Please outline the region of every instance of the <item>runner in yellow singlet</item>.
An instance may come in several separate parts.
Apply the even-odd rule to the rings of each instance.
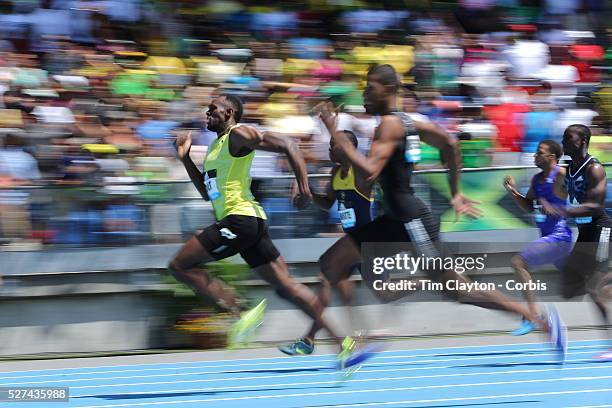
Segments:
[[[278,295],[292,302],[324,328],[330,332],[331,336],[341,342],[322,318],[323,306],[316,295],[305,286],[296,282],[289,274],[286,263],[274,245],[268,232],[266,214],[250,192],[250,166],[256,149],[286,154],[296,175],[299,191],[295,201],[299,209],[308,205],[312,198],[308,183],[305,163],[297,146],[290,138],[268,132],[263,133],[251,126],[239,125],[243,110],[241,101],[233,95],[221,95],[210,103],[207,113],[207,128],[219,136],[210,146],[204,165],[204,173],[200,172],[189,156],[191,141],[190,135],[178,137],[176,143],[177,152],[194,184],[204,199],[211,201],[217,222],[207,227],[198,235],[191,238],[179,251],[169,265],[169,270],[178,281],[188,284],[196,293],[211,298],[219,305],[240,318],[230,333],[230,341],[238,344],[261,323],[266,306],[265,301],[249,311],[243,313],[235,293],[209,274],[200,265],[239,253],[251,268],[275,288]]]

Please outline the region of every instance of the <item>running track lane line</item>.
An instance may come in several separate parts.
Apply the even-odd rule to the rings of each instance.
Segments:
[[[495,386],[515,384],[538,383],[543,383],[565,381],[588,381],[612,378],[612,376],[603,376],[601,377],[567,377],[548,379],[520,381],[510,381],[445,385],[439,385],[412,387],[401,387],[381,389],[353,390],[326,392],[285,394],[277,395],[250,396],[207,399],[201,399],[181,401],[174,401],[122,404],[87,406],[89,408],[102,408],[121,407],[151,405],[167,405],[216,402],[225,401],[236,401],[287,398],[351,394],[374,393],[417,390],[432,389],[441,389],[471,387],[482,386]],[[605,392],[612,391],[612,389],[601,389],[597,390],[581,390],[573,392]],[[567,392],[550,392],[542,395],[569,393]],[[346,406],[361,406],[360,403]],[[466,399],[477,399],[475,397]],[[503,397],[498,395],[496,398]]]
[[[427,351],[432,351],[439,350],[441,353],[447,350],[466,349],[473,349],[502,348],[503,351],[537,351],[549,349],[547,342],[528,342],[526,343],[512,343],[487,345],[461,346],[426,348],[420,348],[405,350],[385,350],[380,353]],[[202,361],[180,361],[178,362],[145,363],[98,366],[76,367],[20,370],[5,372],[0,372],[2,374],[33,372],[39,372],[96,369],[125,367],[154,366],[178,365],[171,368],[184,368],[179,365],[202,364]],[[570,348],[586,348],[605,347],[605,341],[597,339],[591,340],[578,340],[569,342]],[[248,359],[233,359],[210,361],[209,364],[217,362],[224,367],[231,365],[221,364],[225,362],[248,361],[273,360],[277,360],[283,356],[277,357],[254,358]],[[313,356],[296,356],[292,359],[302,359],[335,357],[337,354],[325,354]],[[239,364],[235,366],[243,366],[276,364],[275,362],[269,363],[260,363],[251,363]],[[523,346],[532,346],[537,345],[544,346],[536,349],[514,350]],[[576,343],[600,343],[592,345],[581,345],[571,346]],[[115,357],[98,357],[105,359],[128,357],[128,358],[133,356],[119,356]],[[148,370],[142,368],[133,370],[120,370],[123,371],[136,371],[140,372]],[[220,365],[197,367],[200,368],[216,368]],[[431,354],[415,355],[412,357],[423,356],[431,356]],[[487,355],[490,351],[480,352]],[[165,368],[156,368],[153,370],[162,370]],[[206,354],[206,351],[196,352]],[[11,377],[0,377],[2,379]]]
[[[494,359],[509,358],[516,357],[527,358],[547,356],[556,356],[556,353],[542,353],[538,354],[531,354],[516,356],[496,356],[470,357],[443,359],[419,360],[405,362],[401,356],[395,357],[396,361],[386,362],[371,362],[365,365],[370,367],[377,366],[385,366],[401,364],[408,365],[415,365],[425,363],[430,363],[460,361],[466,361]],[[138,378],[150,378],[171,377],[197,375],[220,374],[218,370],[210,372],[180,373],[132,376],[119,376],[109,377],[57,380],[52,382],[70,383],[77,382],[95,381]],[[32,382],[17,382],[1,383],[0,386],[14,386],[25,385],[46,384],[52,381],[37,381]],[[306,367],[298,367],[290,366],[285,369],[299,370],[304,370],[318,368],[333,370],[331,366],[326,366],[317,365]],[[222,378],[218,379],[200,380],[203,381],[231,381],[241,379],[239,378]],[[566,355],[589,354],[593,354],[593,351],[584,351],[580,352],[571,352]],[[285,376],[300,376],[310,374],[309,372],[302,374],[289,374]],[[555,361],[546,361],[550,363]],[[224,368],[223,365],[218,368]],[[241,373],[238,370],[236,374]]]
[[[612,392],[612,389],[596,389],[594,390],[583,390],[569,391],[547,392],[529,393],[519,394],[512,394],[472,397],[462,397],[438,399],[416,400],[410,400],[390,402],[363,403],[335,405],[327,405],[309,406],[304,408],[343,408],[356,407],[379,406],[385,406],[401,404],[437,403],[438,402],[464,401],[505,398],[528,397],[554,395],[564,395],[584,393]],[[584,408],[609,407],[612,405],[601,405],[603,406],[585,407],[581,407]],[[107,406],[101,406],[97,407],[91,406],[89,408],[96,408],[109,407]]]
[[[370,382],[395,380],[422,379],[449,377],[480,376],[493,375],[505,375],[535,373],[550,372],[559,371],[558,367],[553,369],[527,370],[517,370],[501,372],[500,371],[494,372],[464,373],[420,376],[388,377],[362,379],[351,379],[350,383]],[[246,388],[248,387],[251,392],[254,388],[271,387],[305,386],[316,385],[338,384],[337,380],[333,381],[322,381],[295,383],[273,384],[251,385],[247,384],[239,386],[217,387],[206,388],[206,392],[215,391],[219,391]],[[70,387],[71,393],[71,398],[79,398],[96,397],[98,394],[73,395],[71,390],[78,389],[99,387],[103,386],[86,386],[80,387]],[[563,371],[572,370],[584,370],[609,369],[609,367],[601,365],[589,367],[574,367],[564,368]],[[192,389],[176,389],[162,390],[166,393],[181,393],[202,391],[202,388]],[[123,392],[115,395],[137,395],[156,394],[160,392],[158,389],[154,391],[128,392]],[[160,383],[151,383],[143,385],[152,385]],[[120,385],[110,385],[109,387],[122,386]],[[360,370],[360,373],[369,372]],[[385,372],[383,369],[376,372]]]

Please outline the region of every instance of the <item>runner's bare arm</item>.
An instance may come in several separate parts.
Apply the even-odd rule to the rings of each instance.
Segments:
[[[189,156],[192,141],[191,136],[191,131],[187,134],[178,135],[175,144],[179,158],[183,164],[192,182],[204,200],[209,201],[209,198],[204,183],[204,177],[203,175]]]
[[[311,200],[311,193],[308,184],[306,164],[297,144],[290,138],[282,134],[273,132],[262,132],[255,128],[250,126],[240,126],[233,129],[231,133],[232,139],[232,143],[238,151],[244,148],[252,150],[262,150],[271,152],[282,153],[286,155],[295,174],[300,194],[298,198],[298,207],[302,208],[307,202]]]
[[[393,117],[385,117],[377,129],[369,153],[367,157],[360,153],[346,137],[334,134],[334,145],[333,150],[339,155],[346,157],[356,171],[371,185],[377,179],[387,163],[397,145],[397,142],[403,131],[403,126],[400,120]]]

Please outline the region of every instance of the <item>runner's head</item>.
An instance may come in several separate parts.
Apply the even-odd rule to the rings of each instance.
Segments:
[[[567,127],[563,135],[563,141],[562,141],[564,153],[570,156],[577,154],[583,151],[586,152],[590,141],[591,133],[589,127],[579,124],[574,124]]]
[[[356,149],[358,146],[358,142],[357,138],[353,132],[348,130],[338,131],[338,136],[342,137],[346,137],[354,146]],[[332,137],[330,141],[330,146],[329,153],[331,161],[337,164],[345,164],[343,160],[335,155],[333,151],[334,142]]]
[[[225,131],[228,127],[237,123],[242,119],[243,109],[242,103],[238,97],[226,94],[222,94],[211,102],[206,112],[207,128],[211,131],[219,133]]]
[[[552,166],[556,165],[563,154],[561,146],[556,141],[552,140],[542,140],[539,144],[535,155],[534,162],[538,168],[543,169],[552,168]]]
[[[379,114],[384,114],[389,112],[395,108],[396,101],[396,97],[400,84],[399,76],[393,67],[387,63],[383,65],[377,65],[370,69],[367,75],[367,84],[363,94],[364,102],[365,112],[372,115]]]

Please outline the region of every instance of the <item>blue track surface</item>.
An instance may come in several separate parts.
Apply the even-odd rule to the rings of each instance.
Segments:
[[[339,373],[333,369],[335,357],[330,355],[298,357],[258,358],[254,359],[90,367],[86,368],[35,370],[0,373],[0,386],[70,386],[71,403],[5,403],[0,406],[37,407],[219,407],[463,407],[471,406],[512,407],[612,407],[612,363],[599,361],[593,357],[604,351],[604,343],[597,341],[571,342],[566,364],[562,368],[557,364],[555,355],[543,344],[522,344],[425,349],[383,352],[367,362],[349,381],[341,382]]]

